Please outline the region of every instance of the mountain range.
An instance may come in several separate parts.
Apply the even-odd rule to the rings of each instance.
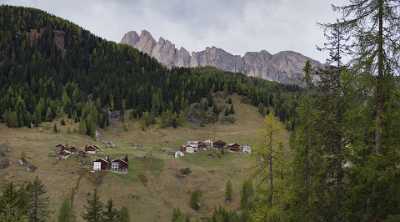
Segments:
[[[304,76],[303,72],[303,68],[306,61],[309,59],[313,66],[317,67],[322,65],[321,63],[294,51],[282,51],[273,55],[264,49],[258,52],[247,52],[242,56],[238,55],[234,55],[220,48],[214,47],[208,47],[204,50],[191,53],[183,47],[177,48],[174,43],[161,37],[157,42],[149,31],[144,30],[139,34],[135,31],[131,31],[126,33],[121,40],[121,43],[129,45],[153,57],[168,68],[177,67],[195,67],[212,66],[225,71],[236,72],[240,72],[252,77],[256,77],[285,84],[301,85]]]

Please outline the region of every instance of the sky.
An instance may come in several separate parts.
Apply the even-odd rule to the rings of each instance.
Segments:
[[[326,60],[326,52],[319,52],[315,46],[322,46],[324,41],[323,31],[317,24],[335,21],[338,14],[332,11],[331,4],[342,5],[349,0],[61,0],[0,0],[1,4],[35,7],[71,21],[99,36],[112,41],[119,42],[124,34],[129,31],[135,31],[139,32],[144,29],[150,31],[156,40],[161,37],[175,43],[176,47],[183,47],[190,51],[199,51],[211,46],[219,47],[233,54],[242,55],[249,51],[255,51],[266,50],[272,53],[289,50],[296,51],[322,62]]]

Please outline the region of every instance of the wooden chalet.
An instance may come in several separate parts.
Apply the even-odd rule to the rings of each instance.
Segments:
[[[198,148],[201,149],[207,149],[208,145],[204,142],[200,141],[198,143]]]
[[[226,143],[225,142],[221,140],[216,140],[218,141],[213,142],[213,146],[214,148],[223,149],[225,147]]]
[[[98,147],[94,145],[86,145],[85,148],[85,152],[89,154],[96,154],[96,153],[98,149]]]
[[[236,152],[240,152],[241,151],[241,147],[240,144],[234,143],[230,144],[227,145],[229,146],[227,146],[229,150]]]
[[[244,145],[242,145],[241,149],[243,153],[246,153],[251,154],[252,150],[250,145],[246,144]]]
[[[81,157],[87,157],[87,153],[84,151],[80,150],[79,152],[78,150],[78,155]]]
[[[99,171],[108,170],[110,167],[110,161],[107,159],[98,159],[94,161],[93,162],[93,170],[95,171]]]
[[[111,163],[111,170],[112,172],[123,173],[127,173],[128,171],[128,167],[129,167],[127,158],[123,158],[125,159],[120,159],[112,160]]]
[[[68,159],[69,157],[72,153],[66,149],[62,149],[57,153],[58,155],[58,159],[63,160]]]
[[[71,146],[65,149],[66,150],[68,151],[72,154],[76,154],[78,151],[79,150],[75,147]]]
[[[67,146],[62,144],[59,144],[55,146],[58,148],[63,149],[67,148]]]

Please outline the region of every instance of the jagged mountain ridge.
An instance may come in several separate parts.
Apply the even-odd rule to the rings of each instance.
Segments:
[[[255,77],[278,82],[285,84],[290,84],[301,85],[303,77],[303,68],[306,61],[310,60],[313,65],[318,67],[323,65],[319,62],[299,53],[291,51],[284,51],[274,54],[272,54],[265,50],[257,52],[247,52],[243,56],[231,54],[220,48],[212,47],[207,47],[205,50],[191,53],[183,47],[177,48],[172,42],[161,37],[156,41],[149,31],[143,30],[140,35],[135,31],[131,31],[125,34],[121,40],[121,43],[129,45],[153,57],[168,68],[175,67],[187,67],[212,66],[227,71],[244,73],[249,76]]]

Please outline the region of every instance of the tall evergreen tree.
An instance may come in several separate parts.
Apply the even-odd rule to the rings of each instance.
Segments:
[[[386,104],[393,89],[390,84],[393,75],[398,75],[399,71],[398,50],[400,46],[398,40],[400,37],[400,24],[398,20],[400,16],[400,2],[396,0],[349,0],[349,4],[342,6],[334,6],[335,10],[343,14],[343,21],[336,23],[345,28],[354,36],[351,40],[351,48],[354,52],[353,54],[357,62],[357,67],[360,72],[374,74],[376,79],[375,88],[375,139],[375,152],[380,153],[384,144],[383,137],[385,126]]]
[[[37,176],[34,181],[29,183],[28,184],[26,190],[27,188],[28,200],[27,198],[28,220],[30,222],[43,222],[47,220],[48,214],[48,208],[49,200],[48,198],[46,189],[44,185],[39,179]]]
[[[8,183],[5,187],[0,194],[0,221],[5,222],[23,222],[27,219],[26,215],[27,209],[27,199],[26,190],[22,187],[17,187],[12,183]]]
[[[85,212],[82,216],[85,221],[90,222],[102,222],[103,218],[103,204],[100,200],[97,193],[97,189],[95,189],[93,193],[89,195],[88,199],[87,200],[87,204],[85,207]]]
[[[118,213],[117,209],[115,209],[113,205],[113,201],[112,200],[108,200],[106,205],[105,207],[105,211],[103,213],[103,217],[102,221],[105,222],[120,222],[120,219],[118,217]]]

